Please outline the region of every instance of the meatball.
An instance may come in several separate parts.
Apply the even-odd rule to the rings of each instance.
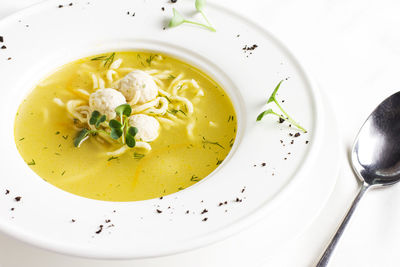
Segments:
[[[127,101],[131,101],[135,96],[136,92],[140,92],[140,97],[137,103],[140,104],[148,102],[152,100],[157,97],[158,93],[158,88],[156,84],[151,76],[145,72],[140,70],[134,70],[118,81],[116,85],[116,89],[120,91],[125,97]]]
[[[139,140],[147,142],[155,140],[158,137],[159,133],[160,124],[159,123],[155,118],[144,114],[137,114],[129,117],[129,125],[137,128],[138,130],[136,137]]]
[[[102,114],[106,115],[108,121],[116,117],[115,108],[121,105],[126,103],[125,97],[118,91],[114,89],[108,88],[103,89],[99,89],[90,95],[89,100],[89,105],[92,112],[95,110],[99,111]]]

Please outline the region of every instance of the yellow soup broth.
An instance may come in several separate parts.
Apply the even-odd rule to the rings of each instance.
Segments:
[[[168,55],[136,51],[103,54],[78,60],[63,66],[39,83],[20,105],[15,121],[15,142],[21,155],[30,168],[46,181],[65,191],[92,199],[112,201],[134,201],[154,198],[173,193],[191,186],[211,173],[225,159],[233,144],[236,134],[236,115],[229,97],[214,80],[198,69]],[[121,142],[96,135],[91,136],[78,147],[74,147],[74,141],[79,131],[86,126],[68,112],[66,106],[69,100],[81,100],[83,106],[88,103],[88,95],[96,91],[99,87],[114,88],[115,83],[134,69],[147,71],[155,80],[160,89],[172,95],[175,86],[175,93],[193,103],[193,113],[188,114],[188,107],[181,103],[168,99],[168,111],[162,116],[150,112],[146,113],[160,121],[159,137],[150,143],[151,150],[137,147],[127,149],[125,153],[110,156],[108,152],[117,150],[122,146]],[[120,66],[113,66],[112,80],[108,79],[110,67],[118,60],[123,62]],[[181,86],[177,79],[185,79]]]

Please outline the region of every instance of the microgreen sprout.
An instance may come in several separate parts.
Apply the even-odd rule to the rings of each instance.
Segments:
[[[95,111],[92,112],[91,117],[89,121],[90,126],[91,125],[95,125],[96,128],[99,128],[100,124],[106,120],[106,115],[101,115],[100,112],[99,112],[95,110]]]
[[[197,11],[200,12],[207,23],[207,25],[202,23],[185,19],[174,7],[173,10],[173,16],[171,20],[170,21],[168,26],[172,28],[180,25],[184,23],[187,23],[197,25],[201,27],[203,27],[211,31],[215,32],[217,30],[213,27],[212,27],[207,18],[203,10],[205,6],[205,0],[196,0],[195,5]]]
[[[289,115],[281,106],[276,98],[276,95],[283,81],[282,79],[275,88],[273,92],[269,98],[267,102],[267,104],[274,102],[286,117],[283,116],[275,112],[271,109],[268,109],[264,111],[258,115],[256,120],[259,121],[266,115],[271,114],[277,116],[283,120],[286,120],[299,129],[305,133],[307,133],[307,130],[305,129],[292,119]]]
[[[132,110],[129,104],[122,104],[115,109],[115,111],[119,120],[115,119],[110,120],[108,124],[111,130],[109,133],[99,128],[102,122],[106,122],[106,116],[101,114],[97,111],[93,111],[89,120],[89,125],[94,125],[96,129],[82,129],[74,140],[75,147],[79,147],[82,143],[90,137],[90,135],[95,135],[100,133],[111,138],[115,140],[121,139],[122,144],[125,144],[129,147],[135,147],[136,143],[135,136],[139,130],[135,127],[128,127],[128,119],[131,114]]]

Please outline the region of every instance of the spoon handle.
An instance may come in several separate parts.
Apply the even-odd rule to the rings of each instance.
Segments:
[[[363,184],[354,200],[353,201],[351,206],[343,220],[332,239],[331,240],[317,264],[316,267],[323,267],[327,266],[331,256],[338,242],[344,231],[358,204],[364,194],[368,189],[371,186],[367,183],[363,183]]]

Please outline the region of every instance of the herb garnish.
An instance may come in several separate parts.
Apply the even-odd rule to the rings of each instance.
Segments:
[[[107,159],[109,160],[106,161],[112,161],[110,160],[118,159],[118,157],[115,157],[113,156]]]
[[[264,111],[258,115],[256,120],[259,121],[266,115],[271,114],[279,117],[280,119],[285,120],[286,120],[301,130],[305,133],[307,133],[307,130],[305,129],[293,120],[284,110],[279,103],[279,102],[276,98],[276,94],[279,89],[281,84],[282,84],[283,80],[281,80],[275,88],[272,94],[269,98],[267,102],[267,104],[274,102],[277,106],[283,113],[286,117],[286,118],[283,116],[275,112],[271,109],[268,109]]]
[[[194,175],[193,174],[190,180],[191,181],[196,182],[200,181],[200,178],[198,176]]]
[[[151,65],[151,63],[155,57],[155,55],[150,55],[146,60],[147,63],[150,67]]]
[[[35,161],[33,158],[32,161],[27,163],[27,164],[33,166],[31,165],[36,165]]]
[[[146,155],[142,154],[139,154],[141,153],[134,152],[133,157],[137,160],[143,159],[142,158]]]
[[[222,149],[226,149],[218,142],[213,142],[206,139],[205,138],[204,136],[202,141],[203,145],[203,148],[206,144],[215,145],[216,145],[222,148]]]
[[[208,25],[197,22],[185,19],[174,7],[173,10],[173,16],[168,25],[170,27],[175,27],[180,25],[184,23],[187,23],[197,25],[205,28],[211,31],[215,32],[217,30],[216,29],[212,27],[203,10],[205,6],[206,2],[205,0],[196,0],[195,3],[195,7],[198,12],[200,12],[207,23],[207,24]]]
[[[168,79],[172,80],[176,78],[175,76],[170,74],[168,77]]]
[[[104,63],[103,67],[109,69],[114,60],[115,56],[116,53],[114,51],[112,54],[107,57],[108,56],[99,56],[91,59],[91,61],[104,61]]]
[[[101,123],[106,121],[106,116],[101,114],[97,111],[93,111],[89,120],[89,124],[95,126],[95,130],[91,129],[91,130],[85,128],[80,131],[74,141],[75,147],[79,147],[90,135],[95,135],[99,133],[102,133],[110,137],[115,140],[121,139],[122,144],[126,144],[127,146],[132,148],[136,145],[135,136],[139,130],[137,128],[132,126],[128,128],[128,118],[131,114],[132,110],[129,104],[122,104],[115,109],[116,114],[119,117],[119,121],[115,119],[109,120],[109,125],[111,132],[109,133],[99,128]]]

